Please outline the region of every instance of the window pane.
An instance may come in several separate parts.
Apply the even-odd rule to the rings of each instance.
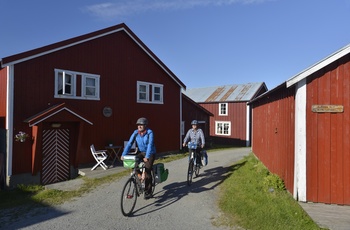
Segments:
[[[95,96],[96,94],[96,80],[93,78],[86,77],[85,80],[85,90],[86,96]]]
[[[58,89],[57,93],[60,95],[64,94],[63,93],[63,73],[61,72],[58,73],[57,82],[57,91]]]
[[[154,92],[154,100],[157,101],[161,101],[161,91],[160,87],[155,87],[153,88]]]
[[[139,98],[137,99],[142,100],[147,100],[147,86],[145,85],[139,85]]]
[[[68,74],[64,72],[58,72],[58,75],[57,80],[58,78],[57,87],[57,92],[59,95],[63,95],[66,94],[71,95],[72,93],[72,75]]]
[[[217,123],[217,132],[218,134],[222,134],[222,124],[221,123]]]
[[[224,125],[224,134],[229,134],[229,125],[230,124],[226,123]]]
[[[63,94],[72,94],[72,76],[70,74],[64,73],[64,75],[63,75],[65,80],[63,81],[65,81],[65,85],[63,90]]]
[[[144,100],[146,100],[146,93],[139,93],[139,99]]]
[[[86,86],[91,86],[95,87],[95,79],[91,78],[86,78]]]

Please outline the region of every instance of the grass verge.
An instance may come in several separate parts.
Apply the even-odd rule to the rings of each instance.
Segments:
[[[277,230],[300,229],[309,230],[320,229],[302,208],[285,189],[283,181],[277,176],[270,173],[264,165],[251,154],[232,166],[229,175],[221,186],[219,202],[219,207],[226,214],[215,224],[222,225],[227,225],[231,227],[238,225],[245,229],[255,230],[256,229]]]

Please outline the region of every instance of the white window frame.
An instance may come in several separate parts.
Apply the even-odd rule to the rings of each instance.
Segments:
[[[152,87],[152,102],[154,103],[158,103],[162,104],[163,102],[163,85],[159,84],[153,84]],[[158,88],[159,89],[159,93],[157,92],[158,93],[154,92],[157,91],[154,89]],[[160,97],[159,98],[159,99],[157,98],[156,100],[156,96]]]
[[[60,69],[55,69],[55,86],[54,97],[57,98],[75,99],[96,100],[100,100],[100,75],[93,74],[73,71]],[[62,84],[63,89],[63,93],[62,94],[58,92],[60,84],[59,79],[59,74],[62,73],[63,78],[63,82],[66,74],[68,74],[72,77],[71,82],[71,92],[70,94],[66,93],[64,93],[65,85],[67,84]],[[88,96],[86,88],[89,87],[94,87],[95,93],[94,95],[89,95]],[[81,86],[80,84],[81,90],[81,95],[77,95],[77,87],[79,87],[77,84],[77,78],[80,78]],[[86,83],[87,79],[91,79],[94,80],[94,86],[88,86]]]
[[[231,122],[229,121],[215,121],[215,134],[218,135],[227,136],[231,136]],[[220,124],[222,128],[223,127],[226,125],[228,126],[227,133],[223,133],[223,130],[219,130],[218,127]]]
[[[146,82],[141,81],[137,81],[137,102],[140,103],[162,104],[163,104],[163,90],[164,86],[162,84]],[[160,91],[156,93],[156,88],[160,89],[158,90]],[[143,91],[142,87],[143,88],[144,86],[145,90]],[[145,97],[141,97],[142,94]]]
[[[219,103],[219,116],[228,116],[228,103]],[[223,112],[222,109],[223,111],[222,107],[225,106],[225,110],[223,114]]]

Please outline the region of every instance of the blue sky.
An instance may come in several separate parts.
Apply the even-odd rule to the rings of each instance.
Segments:
[[[350,43],[350,0],[105,0],[62,0],[58,1],[42,0],[0,0],[0,58],[26,51],[124,22],[189,88],[258,82],[265,82],[269,89],[273,88],[336,51]]]

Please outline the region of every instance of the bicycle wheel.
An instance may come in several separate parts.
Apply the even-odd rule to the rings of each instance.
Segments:
[[[197,154],[196,161],[196,165],[194,167],[195,176],[198,177],[199,176],[200,166],[201,164],[199,156]]]
[[[151,177],[152,181],[151,179],[152,187],[151,195],[152,194],[153,195],[155,190],[156,182],[155,181],[155,177],[154,170],[151,170]]]
[[[193,171],[194,163],[193,159],[191,159],[189,163],[188,170],[187,178],[187,182],[189,186],[192,184]]]
[[[136,184],[134,178],[129,178],[127,182],[125,184],[122,191],[121,198],[121,210],[123,215],[126,216],[130,216],[136,204],[137,198]]]
[[[199,176],[200,166],[199,164],[198,166],[198,162],[194,167],[195,176],[198,177]]]

